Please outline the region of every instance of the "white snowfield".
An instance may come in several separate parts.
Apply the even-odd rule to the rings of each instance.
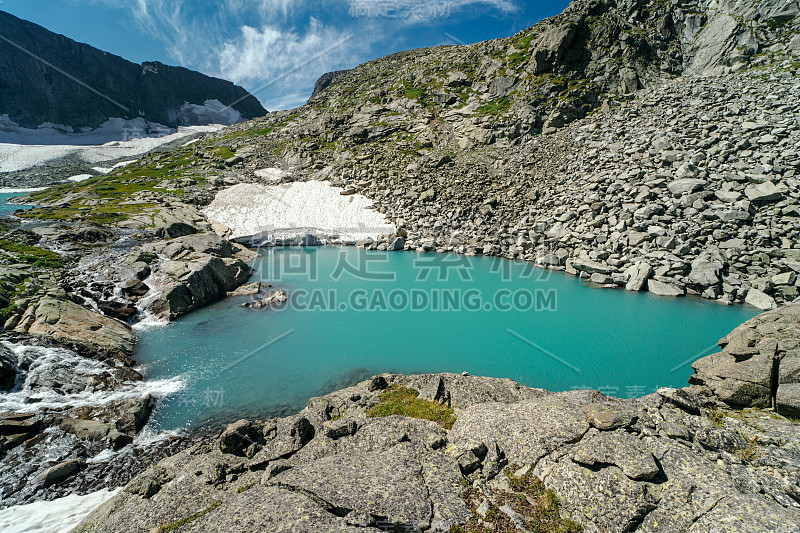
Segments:
[[[75,132],[69,127],[45,124],[36,129],[21,128],[5,115],[0,115],[0,172],[13,172],[27,169],[51,160],[74,154],[86,162],[92,164],[124,158],[135,158],[163,144],[195,134],[217,131],[226,126],[218,124],[184,127],[175,130],[155,124],[148,123],[143,119],[126,120],[118,118],[110,119],[97,129],[85,132]]]
[[[362,238],[394,233],[397,228],[386,220],[385,216],[371,209],[372,201],[361,195],[340,195],[342,189],[320,181],[309,181],[278,185],[239,184],[219,192],[213,202],[203,211],[210,221],[231,229],[230,238],[242,242],[249,241],[262,244],[278,244],[311,234],[321,243],[353,243]]]
[[[120,488],[113,491],[103,490],[82,496],[71,495],[51,501],[41,501],[25,505],[11,507],[0,511],[0,531],[20,533],[66,533],[76,526],[95,509],[123,490]]]

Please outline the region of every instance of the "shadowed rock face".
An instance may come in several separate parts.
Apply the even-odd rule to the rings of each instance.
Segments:
[[[789,533],[800,518],[796,507],[799,458],[793,450],[798,441],[797,424],[756,411],[735,414],[707,411],[708,404],[684,390],[664,389],[641,399],[617,400],[593,391],[548,392],[525,387],[509,380],[447,374],[406,376],[386,374],[309,402],[307,408],[291,417],[265,422],[240,421],[230,425],[214,443],[201,445],[162,461],[133,480],[122,493],[92,513],[78,531],[150,530],[181,522],[184,531],[285,531],[298,532],[459,531],[454,526],[485,520],[508,526],[501,531],[529,531],[513,525],[538,523],[524,502],[534,495],[518,480],[537,478],[561,500],[560,517],[580,523],[585,531],[636,532],[683,531],[772,531]],[[419,391],[419,400],[449,404],[455,409],[456,423],[449,431],[432,421],[398,416],[371,419],[370,412],[389,386],[405,386]]]
[[[266,112],[259,102],[244,89],[230,82],[181,68],[150,62],[139,65],[49,31],[37,25],[17,18],[5,12],[0,12],[0,29],[4,37],[18,46],[0,40],[0,114],[8,114],[12,120],[24,127],[33,128],[47,122],[79,128],[96,128],[110,118],[119,117],[129,119],[141,117],[149,121],[171,127],[197,124],[197,118],[180,110],[185,103],[202,105],[208,100],[217,100],[226,105],[230,105],[246,119],[264,116]],[[96,91],[92,91],[61,73],[58,68]],[[31,53],[48,62],[51,67],[34,58]]]
[[[316,96],[330,86],[336,79],[350,71],[348,70],[341,70],[339,71],[334,71],[323,74],[317,81],[315,85],[314,89],[309,101],[313,100]]]

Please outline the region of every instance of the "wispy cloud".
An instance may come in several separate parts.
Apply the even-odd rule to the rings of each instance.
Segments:
[[[281,80],[256,96],[269,107],[270,103],[284,107],[303,103],[317,78],[326,71],[350,68],[377,55],[374,50],[383,50],[407,36],[414,27],[428,27],[453,22],[450,17],[463,16],[470,11],[491,12],[507,15],[519,10],[519,0],[330,0],[323,2],[299,0],[69,0],[76,3],[100,3],[129,12],[135,25],[143,32],[160,41],[171,59],[178,64],[231,80],[250,89],[263,86],[276,78]],[[326,52],[331,44],[353,37],[345,45]]]
[[[300,64],[304,64],[334,43],[342,41],[352,35],[348,30],[342,31],[326,26],[313,17],[303,31],[287,31],[277,26],[263,26],[259,28],[243,26],[239,37],[224,44],[219,54],[219,71],[225,77],[239,83],[258,83],[275,78],[291,70]],[[351,46],[345,45],[320,58],[316,64],[291,74],[285,81],[289,85],[295,85],[299,82],[308,82],[308,71],[317,71],[321,68],[333,69],[356,58]]]

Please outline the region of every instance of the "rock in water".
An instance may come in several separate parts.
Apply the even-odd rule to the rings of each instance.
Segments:
[[[241,307],[256,309],[262,309],[274,305],[288,301],[288,295],[283,289],[279,289],[267,296],[253,302],[248,302],[241,305]]]
[[[8,390],[14,387],[17,374],[17,355],[4,345],[0,343],[0,390]]]
[[[43,473],[41,480],[42,485],[45,487],[60,483],[75,474],[86,466],[84,459],[73,459],[58,464],[50,468]]]

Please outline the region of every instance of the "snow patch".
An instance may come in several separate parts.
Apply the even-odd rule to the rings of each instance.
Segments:
[[[25,194],[34,192],[38,192],[47,189],[44,187],[37,188],[0,188],[0,194]]]
[[[119,118],[111,118],[98,128],[87,132],[74,133],[71,128],[49,124],[44,124],[35,129],[23,128],[9,119],[7,115],[0,115],[0,172],[13,172],[27,169],[52,160],[73,155],[90,164],[124,158],[133,158],[143,154],[161,145],[195,134],[213,132],[223,128],[228,122],[203,126],[180,127],[177,131],[158,124],[150,123],[141,118],[126,120]]]
[[[232,229],[231,238],[240,241],[259,241],[263,244],[280,244],[310,235],[321,243],[352,243],[363,238],[394,233],[397,227],[387,221],[385,216],[372,209],[372,201],[361,195],[341,195],[342,189],[320,181],[309,181],[278,185],[239,184],[219,192],[213,202],[203,211],[210,221]]]
[[[231,107],[224,105],[219,100],[213,99],[205,101],[204,105],[184,103],[179,112],[181,123],[185,125],[194,124],[215,124],[232,125],[242,121],[243,117],[240,113]]]
[[[23,533],[66,533],[76,526],[93,511],[116,495],[120,493],[122,489],[111,490],[103,490],[82,496],[72,495],[50,501],[42,501],[29,504],[11,507],[0,511],[0,531]]]
[[[69,181],[76,182],[81,182],[89,179],[93,177],[93,175],[89,174],[82,174],[74,176],[68,178]]]

